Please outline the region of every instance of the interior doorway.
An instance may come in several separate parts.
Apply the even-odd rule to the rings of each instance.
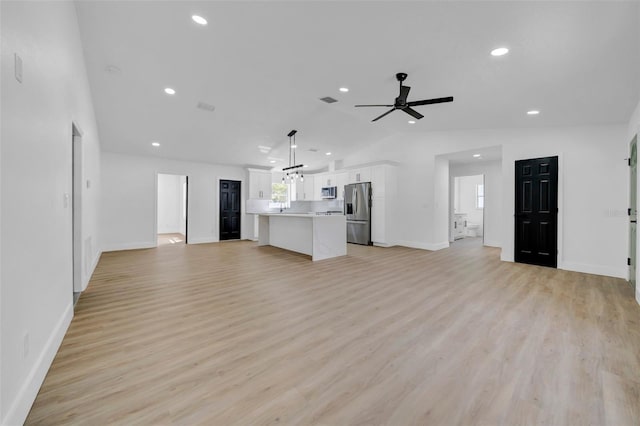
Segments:
[[[558,156],[515,161],[515,246],[514,257],[516,262],[532,264],[557,268],[558,206]]]
[[[629,256],[628,260],[629,268],[629,281],[633,288],[635,295],[636,285],[636,273],[637,253],[636,246],[637,242],[636,238],[637,230],[637,134],[633,139],[630,145],[630,156],[629,160],[630,172],[630,186],[629,225]]]
[[[484,218],[485,196],[485,177],[482,173],[477,175],[463,176],[457,176],[453,178],[453,216],[451,234],[451,240],[455,242],[465,239],[466,244],[476,240],[480,246],[484,244],[484,234],[485,222]]]
[[[83,168],[82,161],[83,157],[82,152],[82,132],[75,123],[72,123],[72,188],[70,200],[72,216],[72,292],[74,306],[79,298],[80,294],[83,290],[82,275],[82,197],[83,176],[82,172]]]
[[[241,235],[241,210],[240,206],[241,194],[241,182],[232,180],[220,180],[219,195],[220,199],[219,212],[220,221],[219,236],[219,241],[240,239]]]
[[[157,216],[156,220],[157,228],[157,246],[172,245],[180,245],[187,244],[188,240],[188,176],[184,175],[166,174],[157,174]]]

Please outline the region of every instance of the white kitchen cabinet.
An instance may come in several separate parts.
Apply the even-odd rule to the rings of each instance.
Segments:
[[[323,176],[321,180],[322,184],[321,186],[325,187],[329,187],[336,186],[336,175],[333,173],[329,173],[321,175]]]
[[[306,201],[313,200],[314,181],[314,177],[311,175],[304,175],[304,181],[297,180],[296,185],[296,201]]]
[[[270,171],[253,169],[249,169],[249,198],[253,199],[270,200],[272,191],[272,174]]]
[[[312,200],[321,200],[321,188],[325,186],[325,180],[324,174],[318,174],[314,176],[313,193]]]
[[[303,187],[302,200],[314,200],[314,183],[315,177],[311,175],[306,175],[304,180]]]
[[[335,173],[335,186],[337,186],[337,191],[336,198],[342,200],[344,199],[344,187],[348,182],[348,172],[343,172],[339,173]]]
[[[363,167],[356,169],[349,170],[348,183],[371,182],[372,172],[371,167]]]

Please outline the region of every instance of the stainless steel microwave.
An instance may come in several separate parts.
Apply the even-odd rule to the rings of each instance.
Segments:
[[[331,187],[322,187],[321,190],[321,198],[324,199],[335,199],[336,197],[337,191],[337,187],[333,186]]]

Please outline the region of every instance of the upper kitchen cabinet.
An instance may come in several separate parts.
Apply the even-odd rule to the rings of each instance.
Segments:
[[[371,167],[361,167],[363,168],[353,169],[349,171],[348,179],[348,183],[372,182],[371,178],[372,172]]]
[[[301,201],[308,201],[313,200],[314,184],[314,175],[305,175],[303,181],[298,180],[295,185],[296,189],[296,200]]]
[[[344,199],[344,186],[349,183],[348,182],[348,172],[341,172],[335,174],[335,186],[337,187],[336,198],[342,200]]]
[[[272,191],[272,175],[271,171],[255,169],[249,169],[249,199],[255,199],[270,200]]]
[[[303,196],[302,200],[314,200],[314,185],[315,177],[311,175],[306,175],[305,178],[303,186]]]

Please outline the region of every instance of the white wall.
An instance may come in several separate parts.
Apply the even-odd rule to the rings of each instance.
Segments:
[[[452,165],[450,174],[452,177],[459,176],[484,175],[485,191],[485,207],[483,211],[484,219],[484,245],[489,246],[498,247],[502,247],[502,232],[504,225],[502,219],[503,215],[502,162],[498,160],[496,161],[479,161],[471,163]]]
[[[184,175],[189,177],[188,243],[202,243],[219,241],[219,179],[241,180],[241,206],[243,214],[241,228],[242,238],[247,238],[248,225],[245,213],[245,200],[248,189],[248,176],[246,170],[238,167],[169,160],[153,157],[134,156],[102,152],[102,205],[103,213],[101,227],[103,246],[104,251],[154,247],[157,245],[156,226],[156,215],[157,173],[163,173]]]
[[[502,146],[502,219],[501,226],[503,260],[513,261],[514,166],[515,160],[556,155],[560,156],[559,199],[560,208],[559,217],[559,268],[626,278],[627,236],[626,210],[627,206],[628,177],[625,160],[627,153],[626,126],[621,125],[562,128],[475,130],[440,132],[412,133],[390,137],[353,156],[344,159],[345,167],[384,159],[400,162],[399,172],[398,208],[406,219],[400,225],[397,241],[404,246],[407,240],[415,247],[438,247],[442,206],[434,202],[434,185],[436,178],[435,156],[486,147]]]
[[[85,69],[74,4],[70,2],[1,2],[1,11],[1,140],[1,248],[0,269],[1,273],[0,372],[1,424],[21,424],[26,416],[56,352],[72,317],[72,227],[71,204],[65,205],[65,195],[72,192],[72,120],[83,130],[83,189],[79,196],[83,199],[82,226],[82,262],[83,280],[88,280],[98,257],[98,201],[100,197],[99,143],[90,91]],[[23,59],[23,82],[19,83],[14,77],[14,52]],[[29,353],[23,358],[25,335],[28,335]]]
[[[627,144],[629,144],[635,135],[640,135],[640,104],[639,102],[632,115],[628,124],[627,133]],[[640,285],[636,284],[636,299],[640,305]],[[637,278],[640,278],[640,268],[637,268],[636,273],[636,283],[640,283]],[[636,247],[640,247],[640,233],[638,233],[636,243]],[[637,187],[637,196],[640,196],[640,181]],[[639,257],[636,260],[636,265],[638,265]]]
[[[185,221],[183,217],[183,184],[184,177],[179,175],[163,174],[158,174],[157,221],[157,233],[183,233]]]
[[[459,180],[459,192],[456,194],[459,200],[459,210],[455,213],[462,213],[466,214],[466,219],[468,224],[475,224],[483,226],[483,210],[476,207],[476,193],[477,185],[483,185],[484,181],[483,175],[476,175],[472,176],[465,176],[454,178]],[[482,231],[481,227],[478,231]]]

